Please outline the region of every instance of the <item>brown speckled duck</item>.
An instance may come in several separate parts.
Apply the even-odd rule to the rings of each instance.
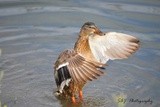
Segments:
[[[67,97],[70,97],[73,103],[77,102],[75,98],[78,94],[81,100],[83,99],[83,95],[82,90],[83,86],[85,85],[87,81],[91,81],[102,75],[104,73],[100,70],[105,66],[107,61],[110,60],[127,58],[139,48],[139,40],[133,36],[121,33],[114,32],[110,32],[104,33],[92,22],[86,22],[82,27],[80,31],[78,40],[75,44],[74,49],[70,50],[66,50],[60,54],[54,66],[54,75],[57,86],[57,91],[54,93],[59,96],[60,95]]]

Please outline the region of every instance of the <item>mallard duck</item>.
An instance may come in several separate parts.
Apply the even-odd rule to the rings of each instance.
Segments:
[[[77,42],[75,44],[74,49],[70,49],[66,50],[60,54],[57,60],[54,65],[54,75],[57,87],[57,91],[54,93],[57,95],[62,95],[66,97],[70,97],[72,102],[74,103],[76,102],[76,98],[75,98],[78,94],[81,101],[83,98],[83,94],[82,89],[87,82],[87,81],[91,81],[102,75],[103,73],[101,69],[105,67],[108,60],[121,59],[127,58],[139,48],[139,41],[137,38],[127,34],[115,32],[110,32],[104,33],[92,22],[86,22],[81,28]]]

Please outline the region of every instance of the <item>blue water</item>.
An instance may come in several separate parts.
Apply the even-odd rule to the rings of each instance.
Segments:
[[[69,107],[73,106],[78,107],[159,107],[160,103],[160,34],[160,0],[94,0],[90,1],[68,0],[4,0],[0,0],[0,101],[2,106],[13,107]],[[92,21],[104,32],[112,31],[121,32],[133,35],[140,39],[141,45],[140,49],[132,56],[127,59],[121,60],[109,61],[105,71],[105,75],[100,77],[99,79],[88,83],[84,88],[84,98],[83,102],[74,105],[67,101],[62,99],[58,99],[52,94],[56,89],[53,73],[53,65],[59,54],[61,52],[65,49],[72,48],[77,38],[80,27],[87,21]],[[133,101],[132,99],[137,100],[138,101]],[[146,103],[142,101],[148,101]]]

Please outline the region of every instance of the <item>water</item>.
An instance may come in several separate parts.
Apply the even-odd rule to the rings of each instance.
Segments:
[[[0,101],[2,106],[13,107],[69,107],[73,106],[84,107],[148,107],[158,107],[160,104],[160,60],[160,1],[158,0],[97,0],[88,1],[70,0],[4,0],[0,0],[0,76]],[[56,87],[53,75],[53,64],[60,52],[61,52],[65,49],[72,48],[77,38],[80,27],[87,21],[92,21],[104,31],[115,31],[127,33],[135,36],[141,40],[141,46],[137,53],[136,53],[128,59],[123,60],[109,61],[108,66],[105,71],[105,75],[101,77],[97,80],[89,83],[84,87],[84,101],[75,105],[73,105],[68,101],[58,99],[52,94],[56,89]],[[138,99],[138,101],[148,101],[147,103],[134,101],[132,99]],[[122,102],[126,100],[126,103]]]

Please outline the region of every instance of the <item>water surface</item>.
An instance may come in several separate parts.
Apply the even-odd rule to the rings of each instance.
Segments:
[[[158,0],[97,0],[88,1],[70,0],[13,0],[1,0],[0,3],[0,75],[0,100],[3,105],[7,105],[7,107],[69,107],[73,106],[86,107],[117,107],[122,105],[122,107],[158,107],[160,104],[160,60],[160,1]],[[92,21],[104,31],[115,31],[130,34],[140,39],[141,43],[141,46],[137,53],[136,53],[128,59],[123,60],[109,61],[105,71],[105,75],[101,77],[97,80],[89,83],[84,87],[84,101],[75,105],[73,105],[68,101],[58,99],[52,94],[56,89],[56,85],[53,76],[53,64],[60,53],[65,49],[72,48],[77,38],[80,27],[87,21]],[[153,103],[144,103],[132,102],[131,99],[137,99],[143,101],[151,100]],[[117,103],[117,98],[127,99],[125,104]]]

